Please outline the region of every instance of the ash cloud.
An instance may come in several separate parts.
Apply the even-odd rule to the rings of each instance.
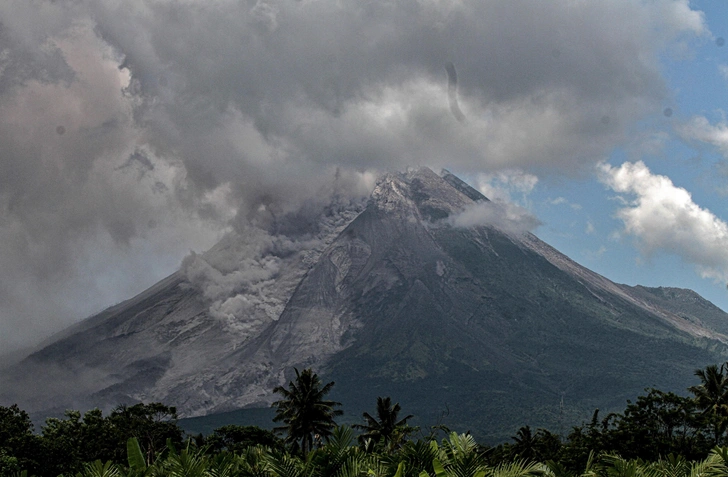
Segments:
[[[697,35],[708,35],[702,13],[690,9],[688,0],[541,3],[497,0],[371,2],[314,0],[237,2],[218,0],[207,2],[88,0],[65,2],[8,0],[0,3],[0,280],[0,352],[13,350],[147,287],[175,269],[188,250],[205,250],[231,229],[245,237],[254,226],[271,234],[275,219],[316,201],[337,170],[358,195],[375,171],[401,170],[410,165],[444,166],[471,173],[519,170],[538,175],[587,170],[616,144],[625,140],[629,125],[660,108],[667,91],[659,70],[659,55]],[[441,71],[449,62],[457,66],[457,106],[468,121],[452,121],[451,97]]]
[[[226,324],[229,330],[240,334],[243,339],[253,331],[279,318],[285,307],[286,301],[310,267],[314,265],[323,251],[335,238],[365,207],[368,188],[349,197],[335,193],[327,203],[311,201],[299,209],[264,221],[252,221],[227,235],[211,249],[203,254],[192,253],[184,259],[181,269],[191,286],[197,288],[210,303],[209,313],[214,318]],[[263,207],[258,211],[262,214],[271,214]]]

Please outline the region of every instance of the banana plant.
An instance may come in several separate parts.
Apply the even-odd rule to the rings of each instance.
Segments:
[[[138,441],[136,438],[132,437],[127,440],[127,457],[129,468],[128,477],[139,477],[146,476],[151,474],[151,469],[148,468],[147,464]]]

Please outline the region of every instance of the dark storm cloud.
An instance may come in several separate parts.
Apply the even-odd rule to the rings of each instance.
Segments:
[[[133,15],[109,7],[96,15],[116,19],[100,29],[105,38],[127,54],[127,62],[146,92],[161,94],[158,77],[167,76],[170,101],[162,107],[175,131],[197,139],[233,109],[242,114],[277,154],[318,164],[347,162],[358,167],[402,167],[417,157],[422,162],[454,162],[472,169],[509,162],[511,167],[558,163],[568,167],[592,160],[621,137],[625,127],[601,128],[603,117],[624,125],[648,110],[654,110],[665,91],[658,71],[656,54],[673,35],[702,28],[697,15],[679,8],[685,2],[610,2],[606,3],[462,2],[257,2],[242,3],[187,4],[158,2]],[[445,116],[449,105],[441,68],[449,62],[457,64],[461,107],[480,119],[456,134]],[[525,142],[507,139],[490,122],[497,122],[528,135]],[[545,145],[538,127],[529,135],[530,123],[547,123],[543,129],[555,139]],[[220,176],[234,170],[226,161],[219,161]],[[230,153],[232,163],[237,165],[240,154]]]
[[[629,124],[661,108],[666,91],[658,69],[658,56],[673,44],[706,33],[702,17],[683,0],[591,2],[471,1],[408,0],[365,2],[359,0],[177,1],[112,0],[53,2],[9,0],[0,4],[0,241],[0,347],[14,347],[132,293],[170,272],[188,250],[209,247],[225,227],[265,223],[265,213],[288,214],[320,193],[335,174],[359,195],[366,192],[374,170],[399,169],[412,164],[445,165],[464,171],[525,170],[540,174],[589,168],[624,137]],[[454,121],[444,64],[457,65],[457,106],[468,121]]]

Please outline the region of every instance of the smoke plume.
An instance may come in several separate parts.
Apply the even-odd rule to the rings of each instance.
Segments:
[[[136,293],[175,270],[189,250],[205,250],[230,231],[254,243],[276,244],[277,237],[259,237],[257,230],[270,233],[273,218],[295,213],[303,204],[324,202],[328,185],[336,175],[356,197],[368,188],[376,171],[401,170],[410,165],[446,166],[462,174],[522,169],[527,175],[586,171],[625,136],[629,126],[661,106],[666,90],[659,68],[659,55],[690,36],[707,34],[704,18],[684,0],[594,2],[498,0],[362,2],[358,0],[247,0],[177,1],[111,0],[43,1],[6,0],[0,3],[0,302],[0,351],[8,351],[33,342],[83,316]],[[219,284],[226,293],[263,284],[281,270],[276,259],[250,264],[250,271],[215,274],[196,255],[184,261],[184,270],[195,279]],[[221,301],[218,312],[224,315],[246,306],[274,306],[261,290],[261,305]],[[225,294],[207,286],[212,301]],[[442,72],[445,64],[458,65],[448,70],[450,87]]]

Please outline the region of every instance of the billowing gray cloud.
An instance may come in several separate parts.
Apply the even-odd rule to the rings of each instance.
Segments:
[[[130,294],[173,270],[189,249],[206,249],[231,227],[241,232],[252,226],[265,230],[267,215],[289,213],[320,194],[336,174],[360,195],[370,183],[369,171],[400,169],[413,164],[444,166],[470,173],[522,170],[527,174],[587,170],[625,136],[627,128],[645,115],[660,109],[667,90],[659,72],[658,55],[695,35],[708,34],[701,14],[691,10],[687,0],[589,2],[473,1],[246,0],[180,1],[104,0],[63,2],[10,0],[0,3],[0,256],[0,350],[16,347]],[[449,63],[457,69],[457,101],[466,121],[459,121],[451,114],[446,69]]]

